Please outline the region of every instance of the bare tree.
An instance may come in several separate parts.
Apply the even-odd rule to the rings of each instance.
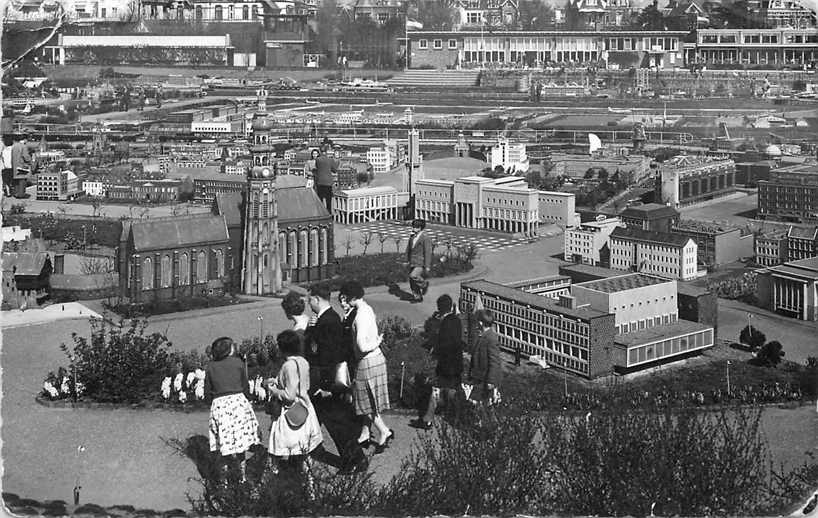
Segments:
[[[403,239],[401,236],[397,236],[393,237],[396,248],[396,252],[399,253],[401,252],[401,246]]]
[[[114,271],[114,264],[113,259],[109,257],[93,256],[83,256],[80,262],[80,273],[86,275],[107,274]]]
[[[384,252],[384,247],[385,243],[388,239],[388,235],[382,232],[378,232],[377,235],[378,240],[380,244],[380,253],[383,254]]]
[[[351,232],[350,234],[348,230],[346,237],[345,242],[346,257],[349,257],[352,247],[352,241]]]
[[[368,231],[362,231],[360,241],[363,247],[363,255],[366,255],[368,247],[370,246],[374,237],[373,233]]]

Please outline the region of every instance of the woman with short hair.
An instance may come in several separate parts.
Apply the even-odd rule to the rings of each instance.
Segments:
[[[358,281],[348,281],[342,285],[339,295],[343,305],[348,305],[356,311],[352,326],[352,342],[356,363],[353,386],[353,400],[356,414],[365,418],[358,441],[361,444],[366,444],[374,436],[377,454],[383,452],[395,435],[382,418],[382,412],[390,408],[386,360],[381,349],[382,335],[378,333],[377,321],[373,309],[364,300],[364,289]],[[376,433],[372,435],[372,427]]]

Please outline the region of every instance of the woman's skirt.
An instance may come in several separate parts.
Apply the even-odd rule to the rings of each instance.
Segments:
[[[209,442],[211,451],[219,451],[221,455],[228,455],[244,453],[252,446],[259,443],[258,424],[256,416],[252,406],[246,398],[243,393],[238,393],[214,398],[211,404],[209,426]]]
[[[353,385],[353,398],[355,409],[357,415],[367,415],[378,414],[390,408],[386,360],[380,348],[361,359],[357,365]]]
[[[309,454],[321,444],[323,439],[321,428],[315,409],[310,402],[306,400],[306,405],[308,412],[306,421],[299,429],[294,430],[287,424],[285,416],[286,408],[282,409],[280,415],[273,420],[269,441],[269,454],[281,457]]]

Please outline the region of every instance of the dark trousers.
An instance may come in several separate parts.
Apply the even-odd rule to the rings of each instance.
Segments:
[[[342,397],[334,395],[328,398],[316,397],[311,399],[320,423],[325,427],[336,446],[341,460],[341,467],[351,467],[366,458],[362,448],[357,441],[360,431],[360,424],[351,403],[345,401]]]
[[[13,180],[14,186],[14,196],[18,198],[25,197],[26,193],[27,182],[26,178],[22,178]]]
[[[2,184],[5,192],[11,193],[12,188],[13,184],[13,170],[10,168],[3,168],[2,171]]]
[[[322,185],[316,184],[315,187],[318,197],[324,202],[327,209],[330,214],[332,214],[332,201],[333,193],[331,185]]]

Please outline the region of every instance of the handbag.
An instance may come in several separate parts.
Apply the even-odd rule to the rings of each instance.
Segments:
[[[308,416],[308,410],[306,406],[300,399],[300,369],[297,360],[294,360],[296,364],[298,379],[298,387],[295,401],[287,407],[285,407],[284,413],[284,417],[287,424],[292,430],[299,430],[305,423]]]
[[[339,389],[346,389],[350,388],[351,384],[351,379],[347,361],[344,361],[337,364],[335,368],[334,383],[335,387]]]

